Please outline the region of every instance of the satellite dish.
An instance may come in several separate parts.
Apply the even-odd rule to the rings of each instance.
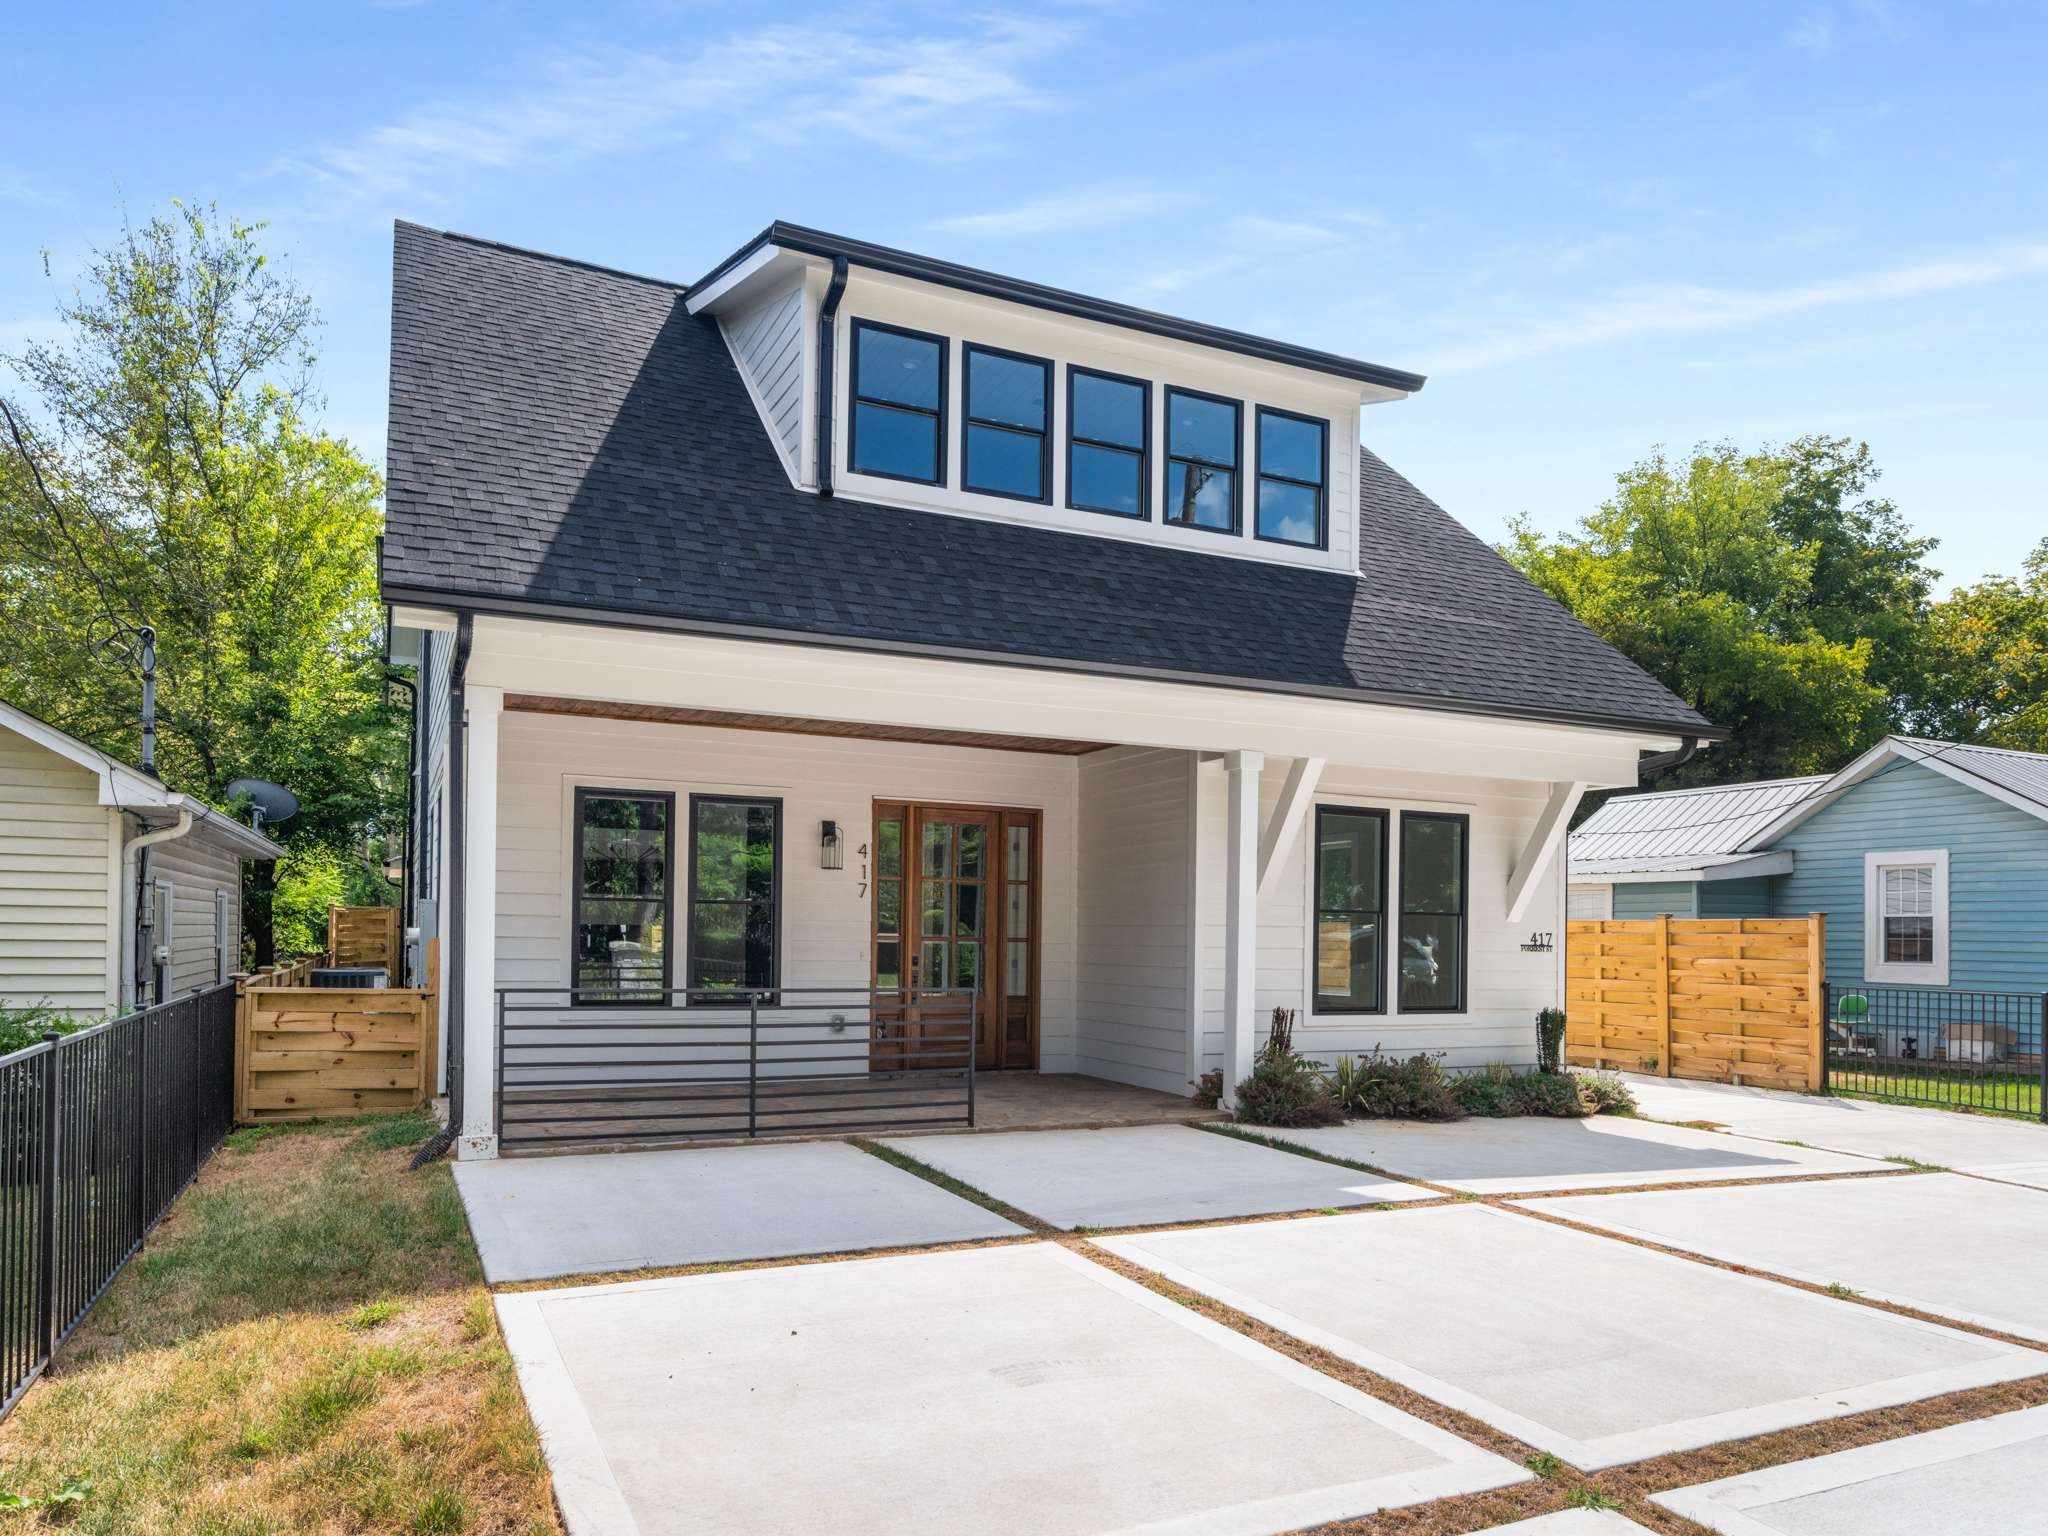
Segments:
[[[249,802],[253,809],[252,826],[259,828],[266,823],[280,823],[290,820],[299,810],[300,802],[292,792],[270,781],[253,778],[242,778],[231,782],[226,789],[231,800]]]

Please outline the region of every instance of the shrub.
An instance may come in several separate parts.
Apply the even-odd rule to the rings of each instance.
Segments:
[[[1449,1077],[1442,1071],[1442,1054],[1419,1054],[1406,1058],[1385,1057],[1376,1050],[1356,1063],[1345,1106],[1353,1113],[1372,1118],[1402,1118],[1439,1121],[1460,1119],[1463,1113]]]
[[[1546,1074],[1556,1074],[1561,1071],[1563,1047],[1567,1023],[1566,1015],[1562,1009],[1545,1008],[1536,1015],[1539,1072]]]
[[[1305,1127],[1337,1124],[1345,1117],[1343,1108],[1316,1062],[1297,1056],[1277,1056],[1269,1050],[1261,1055],[1251,1074],[1237,1086],[1235,1115],[1242,1123],[1280,1127]]]
[[[85,1027],[86,1022],[41,1004],[0,1009],[0,1055],[9,1054],[39,1043],[45,1033],[69,1034]]]
[[[1580,1072],[1571,1074],[1580,1094],[1593,1113],[1633,1114],[1637,1108],[1632,1093],[1620,1078],[1607,1073]]]
[[[1479,1073],[1457,1078],[1452,1088],[1462,1108],[1471,1115],[1498,1117],[1535,1116],[1581,1118],[1593,1112],[1581,1098],[1575,1080],[1568,1075],[1539,1073],[1518,1075],[1506,1065],[1496,1064]]]
[[[1220,1069],[1212,1069],[1202,1073],[1193,1085],[1194,1089],[1193,1098],[1202,1107],[1215,1108],[1220,1102],[1222,1091],[1222,1073]]]

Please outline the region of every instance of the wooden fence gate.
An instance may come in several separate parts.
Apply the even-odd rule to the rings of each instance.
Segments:
[[[1816,1091],[1821,1087],[1824,1042],[1825,914],[1799,919],[1738,919],[1578,921],[1567,923],[1567,1060],[1577,1065],[1743,1085]]]

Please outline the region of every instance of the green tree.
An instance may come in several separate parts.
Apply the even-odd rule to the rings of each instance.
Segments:
[[[1991,578],[1953,592],[1930,610],[1925,639],[1925,679],[1915,727],[1929,736],[2048,753],[2048,537],[2026,559],[2021,578]]]
[[[365,835],[392,821],[403,792],[404,723],[384,681],[375,561],[380,479],[351,445],[318,429],[313,377],[316,316],[309,298],[265,256],[258,227],[180,205],[97,254],[60,315],[66,335],[9,359],[26,398],[0,402],[0,621],[10,641],[0,656],[0,693],[109,752],[134,757],[140,696],[131,638],[139,625],[158,633],[160,771],[169,784],[225,805],[227,782],[244,775],[277,779],[301,796],[301,815],[275,832],[289,846],[360,863]],[[272,955],[272,869],[256,866],[245,902],[260,964]]]
[[[1891,718],[1892,698],[1871,673],[1876,636],[1869,620],[1848,621],[1861,590],[1898,577],[1892,560],[1861,553],[1873,539],[1896,541],[1897,528],[1875,504],[1851,502],[1871,475],[1866,457],[1819,439],[1786,451],[1745,454],[1730,444],[1703,445],[1677,463],[1659,451],[1618,476],[1615,493],[1575,531],[1551,540],[1520,519],[1505,552],[1521,569],[1597,632],[1733,736],[1682,772],[1678,782],[1729,781],[1831,770],[1884,732]]]

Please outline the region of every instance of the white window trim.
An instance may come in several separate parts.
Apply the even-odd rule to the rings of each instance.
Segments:
[[[1865,856],[1863,919],[1864,979],[1871,983],[1889,983],[1946,987],[1949,983],[1949,854],[1947,849],[1867,852]],[[1909,866],[1931,866],[1933,877],[1933,960],[1931,964],[1887,963],[1882,958],[1883,915],[1882,876],[1884,869]]]

